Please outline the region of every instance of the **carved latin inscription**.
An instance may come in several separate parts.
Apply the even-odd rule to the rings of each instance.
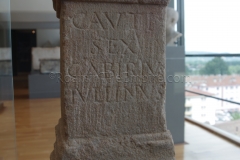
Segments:
[[[86,30],[86,29],[101,30],[107,30],[111,29],[118,30],[118,29],[122,30],[123,28],[126,30],[130,30],[132,29],[137,30],[141,30],[152,31],[158,28],[155,28],[161,26],[163,22],[160,21],[159,17],[160,16],[155,13],[142,13],[122,12],[81,12],[81,13],[74,15],[73,22],[73,24],[76,28]]]
[[[73,137],[88,137],[113,135],[155,133],[161,132],[166,130],[164,117],[163,108],[165,92],[164,69],[165,68],[163,51],[164,41],[160,34],[155,33],[164,25],[159,16],[156,12],[149,12],[139,11],[139,13],[127,12],[117,12],[112,9],[103,9],[100,11],[89,12],[84,9],[83,3],[74,15],[65,15],[63,27],[66,35],[63,38],[65,45],[69,46],[69,50],[64,50],[63,60],[64,76],[60,78],[64,84],[64,91],[63,95],[66,114],[74,112],[74,116],[66,122],[71,126],[68,133]]]

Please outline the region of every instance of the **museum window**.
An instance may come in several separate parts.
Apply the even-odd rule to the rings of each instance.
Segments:
[[[186,92],[190,91],[194,92],[197,96],[204,96],[208,98],[205,102],[201,101],[207,109],[210,107],[207,118],[205,114],[199,114],[199,117],[206,117],[206,121],[213,121],[209,124],[214,124],[216,128],[221,124],[228,123],[234,125],[240,118],[240,104],[238,100],[240,96],[237,94],[230,92],[234,89],[236,92],[240,92],[240,88],[238,87],[240,84],[240,46],[239,48],[240,26],[240,12],[239,8],[240,4],[240,0],[231,0],[231,3],[228,3],[224,0],[185,0],[183,1],[179,0],[177,3],[177,8],[180,13],[180,21],[178,25],[179,32],[184,34],[181,40],[185,41],[181,45],[185,45],[185,69],[186,73],[192,81],[193,86],[185,86]],[[228,130],[226,126],[219,129],[221,129],[226,132],[230,132],[232,135],[236,134]],[[201,118],[191,117],[197,122],[202,123]],[[201,86],[202,83],[206,84],[205,91]],[[192,106],[197,106],[202,105],[195,102]],[[192,113],[193,115],[198,113],[193,110]],[[185,10],[181,10],[181,6]],[[205,107],[201,106],[202,110]],[[220,114],[214,114],[216,113],[222,113]]]

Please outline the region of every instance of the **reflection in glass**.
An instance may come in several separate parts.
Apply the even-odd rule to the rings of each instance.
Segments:
[[[185,34],[186,54],[200,54],[231,53],[240,53],[239,41],[240,33],[240,29],[239,31],[240,25],[240,9],[239,11],[240,1],[238,0],[228,0],[230,1],[222,0],[184,0],[185,24]]]
[[[8,0],[0,0],[0,160],[12,160],[16,159],[16,144],[15,123],[15,119],[13,101],[13,95],[12,74],[12,66],[11,43],[11,37],[10,33],[11,29],[10,24],[10,1]]]
[[[189,117],[202,123],[209,124],[231,133],[240,137],[240,57],[221,57],[186,57],[186,70],[187,76],[186,83],[186,90],[185,97],[186,95],[185,108],[186,106],[185,116]]]

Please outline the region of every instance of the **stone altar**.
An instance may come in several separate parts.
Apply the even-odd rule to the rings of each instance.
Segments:
[[[40,69],[40,65],[41,65],[40,63],[41,59],[56,59],[60,60],[60,47],[42,48],[44,47],[33,47],[32,50],[31,54],[32,60],[31,65],[32,63],[32,71],[39,71]]]
[[[61,30],[61,74],[60,78],[61,82],[61,116],[59,123],[56,127],[56,141],[54,145],[54,150],[51,155],[51,160],[163,160],[174,160],[174,146],[170,132],[167,130],[164,105],[165,101],[166,84],[165,79],[166,9],[169,0],[53,0],[54,7],[57,12],[57,17],[60,18]]]
[[[59,73],[60,73],[60,59],[40,59],[40,73],[44,74]]]

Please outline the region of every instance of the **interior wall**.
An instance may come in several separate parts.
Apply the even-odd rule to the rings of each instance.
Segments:
[[[56,12],[53,8],[52,0],[11,0],[11,11],[12,29],[58,29],[59,27],[59,20],[56,16]]]
[[[1,22],[0,25],[0,49],[2,46],[3,48],[5,43],[5,39],[4,36],[5,38],[4,31],[4,30],[2,26],[1,27]]]
[[[2,19],[0,19],[0,47],[10,47],[10,24],[6,19],[2,21]]]
[[[9,0],[1,0],[0,3],[0,14],[3,13],[8,13],[10,9]],[[18,0],[14,0],[16,1]]]
[[[185,101],[185,81],[183,77],[185,76],[185,48],[181,46],[177,46],[179,47],[167,47],[166,50],[166,75],[167,79],[166,96],[166,114],[167,126],[169,130],[170,130],[173,137],[174,142],[177,143],[184,143],[184,133]],[[176,77],[174,76],[181,77],[181,81],[171,79],[171,77]]]
[[[1,22],[0,24],[0,48],[3,47],[3,48],[8,47],[10,47],[11,43],[10,42],[10,32],[9,34],[10,30],[9,29],[5,29],[7,28],[1,26]]]
[[[60,46],[60,30],[58,29],[37,29],[37,47],[42,47],[48,45],[50,43],[53,47],[58,46]]]
[[[11,11],[14,12],[50,12],[55,13],[55,11],[53,9],[53,5],[52,0],[11,0]]]
[[[174,0],[170,0],[168,7],[174,8]]]

